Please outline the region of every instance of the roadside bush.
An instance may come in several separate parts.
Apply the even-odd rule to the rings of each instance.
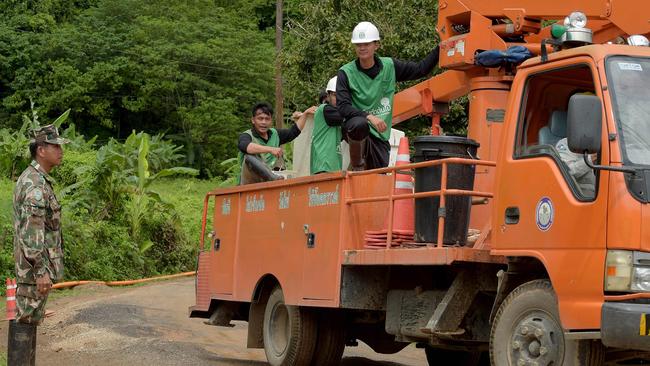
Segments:
[[[13,242],[14,231],[13,228],[13,209],[12,204],[14,183],[8,179],[0,177],[0,280],[3,284],[0,284],[0,293],[4,294],[4,284],[7,277],[14,277]]]
[[[139,278],[148,274],[144,265],[144,259],[131,239],[125,227],[108,221],[82,221],[76,216],[75,220],[67,219],[63,221],[64,227],[66,280],[119,280]]]
[[[13,223],[2,217],[0,221],[0,279],[2,283],[1,287],[4,294],[4,285],[7,277],[14,277],[13,241]]]
[[[172,273],[188,271],[195,269],[196,256],[198,255],[198,247],[190,245],[177,217],[161,214],[157,214],[151,216],[144,220],[142,229],[145,236],[152,241],[153,245],[146,253],[147,269],[155,269],[155,273],[148,273],[151,275],[155,275],[163,273]]]
[[[84,179],[88,174],[83,174],[89,171],[86,167],[93,167],[96,159],[96,151],[79,151],[66,149],[64,152],[64,156],[63,163],[51,172],[52,177],[56,180],[58,186],[63,187],[67,187],[76,183]]]

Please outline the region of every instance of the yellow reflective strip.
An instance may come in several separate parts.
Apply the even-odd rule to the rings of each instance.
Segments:
[[[646,314],[641,314],[640,325],[640,334],[641,336],[645,336],[647,335],[646,320]]]

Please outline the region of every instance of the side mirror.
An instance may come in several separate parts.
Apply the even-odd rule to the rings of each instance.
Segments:
[[[569,149],[573,152],[581,154],[585,152],[590,154],[599,153],[601,149],[602,117],[602,104],[599,98],[593,95],[583,95],[577,94],[570,97],[567,115],[567,140]]]

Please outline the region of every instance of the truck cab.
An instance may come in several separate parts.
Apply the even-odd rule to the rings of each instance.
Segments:
[[[592,45],[551,54],[545,63],[538,57],[521,65],[513,82],[496,176],[492,253],[512,258],[512,272],[538,271],[549,280],[556,297],[562,327],[569,337],[601,339],[609,347],[649,349],[650,341],[644,319],[650,308],[646,257],[650,254],[650,238],[645,222],[648,218],[647,181],[650,135],[646,117],[650,107],[650,94],[645,86],[650,79],[650,48],[618,45]],[[581,184],[572,173],[574,164],[583,163],[580,152],[567,164],[557,147],[569,147],[559,142],[579,130],[580,119],[590,113],[598,121],[589,128],[596,130],[600,149],[589,156],[596,168],[583,173],[593,175],[591,184]],[[571,105],[573,95],[590,96],[598,101],[598,112]],[[529,324],[529,319],[520,319],[519,327]],[[612,171],[609,167],[625,167],[624,171]]]

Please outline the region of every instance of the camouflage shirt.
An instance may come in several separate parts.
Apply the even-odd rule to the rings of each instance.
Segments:
[[[14,241],[14,253],[17,282],[25,284],[36,284],[36,278],[48,273],[53,283],[63,278],[63,261],[61,223],[61,207],[55,196],[52,186],[52,178],[42,170],[37,162],[32,161],[31,165],[26,168],[17,181],[13,199],[15,236]]]

